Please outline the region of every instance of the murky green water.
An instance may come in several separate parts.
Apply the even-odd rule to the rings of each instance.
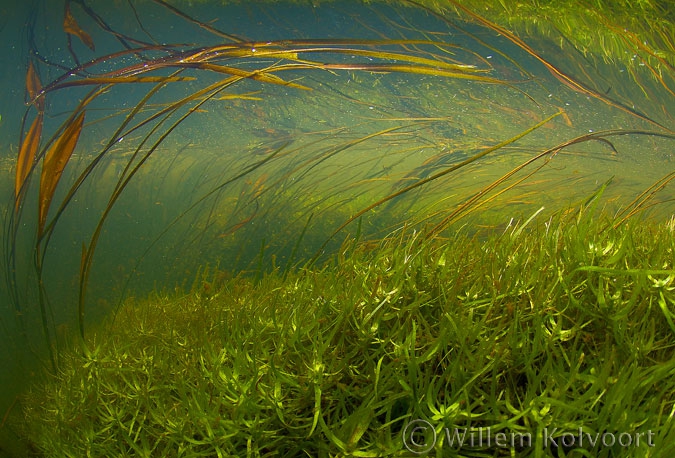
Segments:
[[[510,220],[527,218],[543,206],[540,218],[585,199],[611,179],[603,198],[609,212],[618,212],[673,169],[674,79],[671,60],[658,70],[639,46],[631,62],[578,53],[553,29],[548,36],[517,31],[530,48],[526,49],[494,30],[450,9],[441,14],[418,7],[349,2],[306,5],[245,3],[231,6],[185,2],[179,6],[193,21],[156,2],[114,2],[71,3],[72,14],[96,45],[92,51],[76,36],[63,33],[63,3],[37,3],[34,7],[6,6],[1,37],[12,52],[3,53],[0,138],[0,188],[3,198],[5,277],[0,315],[2,323],[6,390],[3,411],[12,403],[14,377],[23,379],[37,358],[45,358],[43,320],[54,337],[76,332],[83,247],[95,245],[84,304],[85,321],[92,324],[108,313],[125,297],[190,286],[201,265],[215,265],[228,274],[287,268],[316,256],[330,256],[347,236],[377,239],[405,224],[421,229],[433,227],[474,198],[455,224],[468,224],[477,231],[506,226]],[[49,226],[70,188],[73,192],[41,247],[45,317],[40,313],[35,264],[40,178],[38,164],[19,209],[15,211],[14,178],[20,143],[36,116],[36,107],[26,108],[26,69],[32,60],[43,87],[72,70],[76,75],[63,81],[82,81],[100,74],[119,76],[122,70],[146,61],[155,67],[160,59],[229,41],[207,28],[213,27],[248,42],[241,56],[224,57],[220,64],[255,74],[193,100],[184,99],[232,75],[186,65],[178,76],[188,79],[164,84],[137,82],[113,84],[88,105],[81,135],[57,188],[47,219]],[[56,89],[47,94],[41,149],[59,134],[59,129],[94,85]],[[477,67],[489,81],[443,74],[432,66],[421,72],[393,67],[395,54]],[[534,162],[493,188],[489,186],[528,160],[563,143],[605,130],[611,135],[585,139]],[[670,190],[656,194],[649,215],[659,219],[673,214]],[[532,132],[479,159],[448,172],[479,153],[515,137],[555,113],[561,114]],[[253,55],[254,48],[264,51],[271,41],[298,54]],[[125,48],[175,45],[170,52],[146,49],[135,54]],[[177,69],[166,66],[147,75],[166,77]],[[377,202],[381,203],[342,228],[343,224]],[[284,84],[259,79],[261,74],[284,79]],[[111,55],[90,67],[85,63],[105,55]],[[124,188],[105,212],[119,186]],[[284,65],[289,67],[273,73],[269,69]],[[626,53],[638,45],[627,42]]]

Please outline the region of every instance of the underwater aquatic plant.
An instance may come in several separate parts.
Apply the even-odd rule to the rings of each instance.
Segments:
[[[555,36],[546,43],[462,2],[401,2],[408,6],[365,5],[370,15],[344,13],[354,28],[344,35],[300,28],[295,18],[283,24],[284,37],[252,31],[223,32],[211,21],[160,0],[145,4],[153,13],[202,31],[186,40],[156,31],[136,2],[126,2],[128,23],[111,19],[103,4],[65,0],[61,39],[66,57],[35,43],[35,22],[30,25],[25,89],[28,106],[22,124],[5,236],[5,273],[22,339],[42,358],[46,351],[56,383],[35,387],[33,402],[22,402],[26,417],[49,419],[27,433],[36,444],[70,443],[80,454],[227,453],[284,451],[293,454],[400,454],[401,420],[420,414],[446,424],[496,425],[518,431],[547,424],[555,407],[566,429],[591,421],[617,430],[651,421],[662,444],[671,437],[670,401],[654,384],[670,390],[672,331],[672,266],[663,255],[672,252],[672,230],[661,228],[653,251],[630,220],[666,201],[672,171],[650,185],[613,189],[619,168],[641,154],[672,149],[672,38],[645,44],[598,7],[600,21],[646,64],[627,68],[633,83],[589,68],[605,57],[589,53],[572,34],[556,31],[561,22],[541,17],[539,26]],[[102,301],[96,267],[123,287],[149,272],[137,268],[145,258],[155,265],[153,301],[121,299],[113,306]],[[582,196],[581,210],[558,214],[542,225],[544,199],[557,203]],[[195,278],[197,289],[164,294],[214,260],[226,271]],[[616,201],[623,194],[616,217],[595,225],[586,208]],[[581,53],[560,60],[552,43]],[[133,205],[148,218],[137,233]],[[473,217],[457,234],[452,224],[469,215]],[[66,325],[77,322],[75,350]],[[64,283],[73,286],[75,298],[60,294]],[[59,419],[40,409],[58,405]],[[129,286],[119,296],[145,295]],[[133,244],[124,233],[142,234]],[[631,361],[628,372],[616,362]],[[12,402],[0,425],[8,423]],[[176,277],[164,276],[174,264]],[[109,261],[114,249],[122,260]],[[63,282],[72,269],[76,280]]]
[[[252,42],[227,35],[231,43],[196,47],[146,44],[115,31],[104,22],[103,29],[125,43],[138,43],[127,49],[79,63],[70,41],[70,35],[77,36],[93,51],[95,42],[78,24],[71,12],[70,2],[66,2],[64,25],[71,53],[78,64],[44,86],[39,82],[33,62],[29,64],[26,82],[29,103],[38,111],[31,127],[22,140],[16,169],[14,214],[10,222],[10,240],[15,239],[26,204],[27,191],[31,176],[39,170],[38,165],[42,161],[39,186],[37,236],[34,251],[39,288],[42,292],[44,257],[59,219],[115,145],[127,137],[140,133],[138,145],[126,164],[89,240],[82,243],[78,316],[80,335],[84,336],[84,303],[91,264],[103,226],[112,209],[134,176],[178,126],[212,99],[227,98],[220,93],[245,80],[289,88],[309,90],[308,86],[295,80],[286,80],[277,75],[283,72],[328,71],[402,72],[438,76],[513,87],[512,82],[485,75],[491,68],[455,62],[450,50],[458,47],[438,41],[411,39],[289,39],[280,41]],[[87,110],[98,99],[122,84],[154,84],[144,97],[122,117],[122,121],[106,141],[102,150],[93,156],[72,183],[48,220],[53,199],[64,170],[78,143]],[[50,140],[43,142],[42,135],[45,100],[68,88],[93,86]],[[153,108],[148,103],[168,85],[209,78],[200,73],[214,74],[219,78],[188,95]],[[215,187],[203,199],[230,183],[250,174],[282,152],[283,146],[232,178]],[[319,163],[357,144],[399,129],[390,128],[360,137],[335,148],[317,162]],[[44,331],[49,341],[46,302],[41,291],[39,296]],[[93,18],[99,18],[86,4],[77,2],[85,13]],[[343,62],[342,55],[364,58],[365,62]],[[230,226],[237,229],[247,223],[252,216]],[[434,53],[413,51],[422,47],[436,49]],[[15,263],[15,249],[11,247],[9,265]],[[106,71],[96,70],[101,64],[115,69]],[[187,16],[162,2],[164,6],[183,17]],[[312,55],[321,55],[321,60],[313,60]],[[159,77],[152,74],[169,71]],[[17,308],[21,300],[14,296]],[[197,21],[200,25],[212,31],[210,27]],[[249,60],[255,68],[247,68]],[[145,115],[150,108],[153,114]],[[400,51],[390,51],[393,46]]]
[[[158,39],[144,40],[115,29],[85,1],[65,2],[63,27],[74,66],[68,68],[44,58],[36,49],[28,66],[26,85],[27,99],[35,114],[29,129],[22,135],[15,176],[14,214],[10,215],[8,229],[8,273],[15,306],[19,312],[24,300],[17,295],[15,273],[16,253],[21,222],[28,205],[38,207],[35,244],[33,248],[43,329],[46,339],[50,341],[48,304],[43,283],[45,257],[59,220],[111,157],[122,141],[130,151],[89,237],[81,242],[77,321],[80,335],[84,337],[86,296],[93,260],[104,226],[125,190],[179,127],[217,101],[262,100],[261,89],[242,93],[237,87],[246,83],[304,91],[316,90],[316,84],[328,85],[311,75],[400,73],[445,78],[500,87],[535,104],[540,104],[521,85],[538,78],[516,58],[464,31],[485,49],[496,51],[504,59],[493,63],[471,47],[430,38],[427,33],[405,38],[402,25],[386,17],[383,21],[401,34],[401,38],[291,38],[263,41],[250,40],[224,32],[162,1],[155,1],[159,8],[208,32],[224,42],[204,45],[157,44]],[[256,221],[272,217],[269,208],[261,209],[261,197],[277,203],[289,196],[280,190],[291,180],[308,177],[338,155],[380,138],[385,144],[389,135],[416,135],[414,130],[447,120],[430,116],[409,116],[400,117],[399,125],[367,131],[325,147],[326,140],[344,134],[339,130],[326,131],[325,137],[290,148],[302,135],[286,138],[262,154],[262,159],[247,163],[175,215],[167,230],[204,202],[215,199],[201,229],[213,228],[218,200],[234,183],[249,179],[252,187],[237,199],[228,223],[221,227],[219,237],[226,238]],[[479,208],[476,197],[497,188],[539,158],[550,157],[565,148],[589,141],[599,141],[616,151],[608,136],[646,135],[672,139],[672,132],[658,121],[590,87],[556,67],[514,33],[458,3],[452,3],[461,13],[487,30],[493,30],[540,63],[558,80],[577,93],[593,97],[661,130],[649,131],[635,129],[588,133],[543,151],[477,191],[476,195],[442,217],[428,236],[436,235],[467,208]],[[429,167],[415,169],[399,189],[376,198],[332,226],[314,258],[320,255],[328,242],[351,223],[377,207],[445,177],[507,147],[560,114],[570,124],[568,113],[559,106],[556,114],[537,119],[513,135],[480,149],[432,174]],[[87,114],[88,124],[100,125],[113,119],[120,119],[110,134],[100,142],[103,147],[80,163],[80,171],[63,186],[66,192],[53,202],[65,168],[76,150]],[[89,87],[88,91],[48,140],[42,137],[47,100],[71,89]],[[95,41],[104,39],[85,31],[74,15],[90,20],[123,46],[121,50],[85,59],[79,57],[71,38],[76,38],[94,53]],[[136,103],[102,118],[92,116],[94,104],[127,86],[150,86]],[[274,175],[263,170],[278,160],[303,153],[307,156]],[[63,73],[43,86],[38,76],[37,65],[60,69]],[[324,200],[318,200],[300,218],[304,227],[299,238],[305,237],[308,224]],[[523,79],[500,78],[497,66],[512,65]],[[40,172],[37,203],[28,201],[31,177]],[[455,29],[467,28],[437,9],[427,9]],[[354,188],[380,181],[379,173],[348,184]],[[518,185],[533,172],[502,189],[498,195]],[[288,268],[298,251],[298,239],[287,263]],[[176,85],[185,85],[187,93],[177,96]],[[30,109],[23,118],[26,124],[30,116]],[[266,246],[262,243],[261,260]]]
[[[555,456],[559,453],[601,456],[666,456],[673,451],[673,346],[675,338],[671,311],[654,306],[656,290],[668,304],[674,304],[672,253],[674,249],[673,224],[645,225],[635,220],[609,231],[596,201],[558,214],[527,232],[528,220],[480,239],[460,229],[451,239],[427,239],[403,228],[371,250],[349,242],[340,248],[341,257],[330,266],[288,273],[272,272],[256,283],[244,276],[222,280],[210,295],[201,294],[201,281],[217,282],[218,270],[204,270],[196,279],[193,291],[126,301],[115,320],[109,319],[86,334],[86,347],[64,351],[58,376],[33,388],[25,399],[25,419],[18,430],[48,456],[86,455],[105,456],[224,456],[228,455],[407,456],[402,436],[408,423],[421,419],[451,435],[439,434],[432,450],[476,456]],[[483,434],[483,442],[449,442],[455,429]],[[591,439],[599,432],[632,437],[630,444]],[[503,433],[525,434],[529,441],[512,443],[497,439]],[[583,434],[572,446],[565,436]]]
[[[282,279],[297,280],[292,271],[298,264],[322,269],[318,261],[342,255],[338,238],[355,239],[364,246],[389,247],[387,234],[396,233],[409,252],[400,258],[383,252],[376,262],[387,266],[379,277],[361,265],[356,271],[376,278],[367,297],[379,304],[366,318],[387,312],[387,320],[400,320],[410,309],[385,312],[386,305],[402,296],[407,270],[396,268],[421,255],[414,250],[444,240],[459,217],[479,214],[491,228],[526,213],[530,205],[537,209],[514,234],[515,239],[540,218],[549,193],[561,193],[557,202],[576,196],[609,194],[608,184],[623,155],[643,139],[642,150],[673,145],[672,117],[666,101],[648,106],[606,89],[581,72],[583,59],[577,56],[561,65],[523,37],[474,10],[455,3],[461,15],[432,7],[439,22],[431,22],[425,8],[369,7],[373,18],[348,17],[361,28],[343,35],[306,33],[289,23],[284,36],[247,38],[218,30],[213,23],[197,19],[166,2],[155,0],[155,11],[201,29],[194,42],[182,43],[182,36],[158,36],[132,1],[127,3],[131,28],[109,21],[85,0],[65,1],[63,29],[69,55],[64,64],[32,44],[25,85],[29,107],[23,119],[5,240],[6,274],[16,315],[26,331],[30,313],[37,313],[44,344],[38,353],[49,352],[52,373],[60,364],[60,340],[54,336],[66,313],[77,324],[79,341],[88,342],[88,325],[117,309],[93,295],[97,261],[108,277],[119,277],[123,296],[140,263],[147,257],[159,273],[146,281],[153,289],[168,289],[194,275],[193,267],[217,260],[227,271],[251,273],[255,284],[267,281],[266,272],[283,271]],[[327,389],[318,388],[303,405],[312,418],[298,420],[313,433],[320,430],[341,453],[350,453],[363,436],[374,407],[364,400],[338,433],[327,427],[320,408]],[[671,172],[642,194],[617,219],[606,224],[615,229],[642,210],[657,204],[673,176]],[[76,264],[75,300],[59,302],[53,276],[68,263]],[[651,84],[640,75],[638,86],[648,100],[656,90],[669,91],[673,73],[666,73]],[[308,373],[302,381],[319,388],[325,362],[307,359]],[[131,234],[138,224],[128,202],[150,219],[135,244]],[[129,254],[118,265],[101,257],[114,250]],[[480,291],[468,289],[461,294],[481,307]],[[178,278],[163,276],[170,264],[175,264]],[[562,284],[573,299],[580,285]],[[579,189],[562,196],[562,182]],[[146,447],[129,435],[129,448]],[[405,406],[390,410],[387,424]],[[590,165],[601,160],[604,175]],[[382,275],[397,275],[392,287]],[[126,419],[137,427],[140,413]],[[209,434],[203,432],[192,441],[204,442]],[[422,245],[406,245],[408,236]],[[415,337],[401,341],[414,347]],[[410,20],[410,10],[422,16]]]

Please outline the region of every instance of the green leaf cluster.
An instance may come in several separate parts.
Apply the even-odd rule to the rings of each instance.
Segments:
[[[291,272],[273,272],[255,280],[243,277],[229,278],[217,269],[203,269],[190,292],[162,294],[124,304],[115,318],[72,349],[60,354],[60,374],[31,390],[22,402],[24,418],[18,427],[44,456],[406,456],[401,434],[409,420],[424,419],[439,429],[435,455],[470,456],[668,456],[674,445],[675,337],[675,219],[663,225],[630,221],[613,229],[609,219],[576,209],[544,221],[533,218],[509,226],[501,233],[469,236],[460,229],[444,238],[426,239],[422,233],[402,229],[376,245],[346,243],[331,263]],[[577,434],[580,428],[586,434],[652,432],[655,447],[624,448],[618,445],[556,450],[543,442],[544,430]],[[532,433],[531,447],[458,448],[447,443],[443,428],[482,428],[498,433]]]

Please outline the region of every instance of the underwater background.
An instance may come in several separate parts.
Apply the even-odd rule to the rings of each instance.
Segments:
[[[675,71],[673,8],[669,2],[538,2],[338,1],[334,2],[108,1],[70,0],[3,4],[0,108],[0,187],[3,227],[0,321],[3,343],[0,355],[4,443],[14,438],[5,423],[19,408],[25,387],[59,371],[60,352],[76,346],[135,298],[192,294],[211,298],[221,286],[240,278],[255,285],[272,272],[287,280],[300,270],[334,264],[347,245],[377,251],[385,239],[411,235],[433,243],[458,237],[480,241],[520,226],[543,227],[573,208],[593,203],[615,228],[632,218],[654,224],[668,222],[673,214]]]

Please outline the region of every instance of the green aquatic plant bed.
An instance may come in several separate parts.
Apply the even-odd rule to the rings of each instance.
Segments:
[[[674,450],[675,336],[675,220],[660,225],[631,222],[613,230],[606,220],[575,212],[537,224],[511,224],[503,233],[469,239],[461,231],[452,239],[425,241],[420,233],[399,231],[374,249],[348,242],[333,264],[287,275],[270,274],[255,284],[247,278],[229,278],[221,271],[202,273],[189,294],[167,294],[125,303],[112,321],[90,335],[84,351],[78,348],[60,354],[60,373],[45,384],[35,386],[23,400],[23,419],[18,429],[46,456],[407,456],[418,445],[433,445],[430,456],[671,456]],[[473,431],[474,447],[466,445]]]

